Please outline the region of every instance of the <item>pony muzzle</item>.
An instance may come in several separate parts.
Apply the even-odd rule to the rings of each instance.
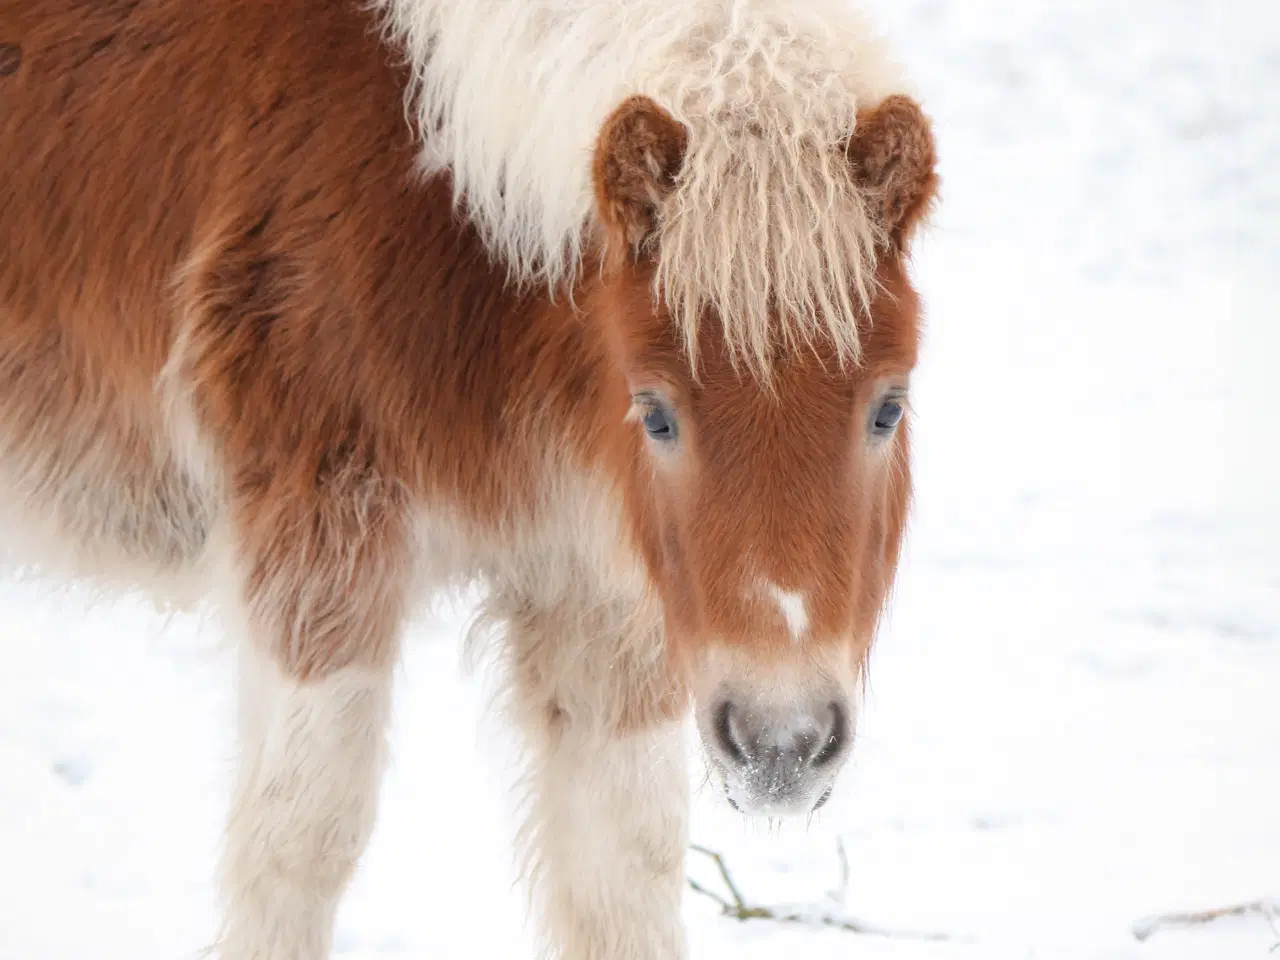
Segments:
[[[780,702],[749,693],[725,689],[700,712],[699,724],[713,774],[718,779],[729,803],[746,815],[777,817],[809,814],[823,804],[830,795],[837,775],[850,753],[852,729],[849,701],[842,691],[832,689],[824,695]]]

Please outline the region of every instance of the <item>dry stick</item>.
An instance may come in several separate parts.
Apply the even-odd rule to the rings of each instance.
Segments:
[[[721,854],[699,845],[691,845],[690,849],[707,857],[713,861],[731,897],[731,901],[704,887],[690,877],[687,882],[692,890],[715,901],[721,908],[723,914],[738,920],[759,919],[830,927],[859,934],[902,939],[941,941],[951,939],[945,934],[898,931],[877,927],[839,913],[838,909],[814,910],[749,905],[735,883]],[[848,859],[841,842],[837,848],[841,863],[841,881],[836,891],[828,894],[837,909],[842,906],[849,880]]]
[[[837,838],[837,853],[840,869],[840,879],[836,889],[828,893],[828,898],[836,907],[843,907],[846,902],[851,875],[850,862],[842,838]]]
[[[1137,940],[1144,941],[1157,932],[1163,929],[1178,928],[1206,924],[1222,918],[1259,914],[1270,923],[1273,916],[1280,916],[1280,901],[1268,899],[1261,899],[1256,901],[1200,911],[1172,913],[1152,917],[1140,922],[1133,927],[1132,932]]]

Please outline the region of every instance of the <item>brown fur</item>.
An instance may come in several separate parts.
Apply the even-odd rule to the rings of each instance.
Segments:
[[[681,465],[654,470],[642,539],[667,603],[667,630],[696,643],[714,636],[757,645],[785,637],[785,631],[761,629],[771,616],[758,605],[742,603],[746,575],[765,575],[783,587],[818,583],[814,635],[843,643],[853,634],[866,645],[893,575],[909,494],[906,430],[897,433],[886,463],[876,464],[859,437],[873,387],[887,380],[905,380],[916,360],[918,304],[899,257],[891,256],[879,266],[880,314],[861,326],[866,355],[857,369],[845,369],[832,351],[790,356],[766,389],[733,361],[709,325],[703,329],[695,378],[670,319],[653,305],[651,264],[619,265],[586,312],[601,318],[609,331],[613,358],[633,394],[657,386],[677,404],[689,449]],[[670,187],[686,142],[683,128],[648,98],[634,97],[624,103],[603,130],[595,161],[598,202],[616,246],[631,246],[653,227],[654,210]],[[850,146],[850,157],[877,178],[867,185],[884,196],[885,231],[903,243],[933,191],[932,140],[917,107],[904,97],[892,97],[880,111],[864,114],[865,130]],[[765,544],[762,569],[748,570],[742,561]],[[894,166],[888,151],[906,149],[905,171]]]
[[[931,126],[917,103],[902,95],[892,95],[874,108],[859,112],[856,129],[846,149],[859,179],[870,193],[879,200],[881,219],[898,254],[903,253],[915,228],[925,217],[937,194],[936,153]]]
[[[893,575],[909,497],[906,424],[881,451],[864,442],[868,411],[883,383],[904,382],[915,362],[919,308],[903,264],[907,239],[935,192],[932,141],[918,108],[900,97],[861,117],[848,154],[882,204],[894,248],[880,261],[874,316],[861,318],[862,363],[853,368],[821,345],[781,358],[769,389],[734,364],[711,322],[701,327],[696,378],[671,320],[654,302],[651,256],[594,261],[570,303],[512,290],[472,227],[456,217],[446,173],[422,182],[402,104],[407,78],[356,4],[310,0],[0,0],[0,311],[0,479],[22,503],[36,549],[59,543],[102,576],[224,573],[253,647],[291,683],[318,684],[348,668],[382,670],[394,661],[400,625],[425,561],[433,585],[481,575],[496,587],[495,614],[538,642],[516,653],[529,676],[525,706],[557,729],[574,716],[609,735],[658,726],[684,708],[687,678],[710,648],[729,648],[765,666],[836,649],[855,669],[865,655]],[[593,169],[608,249],[637,250],[653,231],[657,198],[670,188],[685,148],[683,127],[640,97],[624,103],[603,130]],[[545,646],[587,627],[634,635],[633,666],[600,682],[608,710],[598,715],[557,690],[568,674]],[[631,415],[635,393],[661,388],[681,415],[681,453],[655,456]],[[797,649],[776,609],[750,597],[753,576],[810,593],[810,645]],[[580,543],[565,532],[579,510],[572,483],[589,483],[622,523],[583,521]],[[657,668],[644,657],[664,621],[672,662]]]
[[[20,46],[5,43],[0,45],[0,77],[11,75],[17,71],[21,64],[22,52]]]
[[[623,249],[633,253],[655,232],[660,203],[673,189],[687,145],[687,133],[682,125],[647,97],[633,96],[618,107],[602,129],[593,165],[593,181],[596,187],[597,207],[605,227],[623,239]]]

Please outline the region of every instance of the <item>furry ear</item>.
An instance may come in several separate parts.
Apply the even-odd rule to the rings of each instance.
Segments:
[[[684,126],[648,97],[632,96],[623,102],[605,122],[598,138],[593,159],[593,182],[599,217],[608,234],[609,247],[636,257],[657,227],[660,206],[673,189],[687,149],[687,132]]]
[[[846,153],[854,167],[856,180],[873,196],[873,212],[878,214],[892,247],[900,253],[905,249],[914,229],[928,212],[937,192],[936,155],[931,125],[917,103],[904,95],[891,95],[874,108],[858,112],[855,130],[847,145]]]

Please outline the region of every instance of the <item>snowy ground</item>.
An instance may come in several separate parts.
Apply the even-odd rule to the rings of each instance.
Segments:
[[[1280,429],[1280,390],[1265,376],[1280,351],[1279,282],[1268,275],[1280,260],[1280,9],[1269,1],[879,0],[938,125],[947,200],[917,262],[931,324],[916,387],[919,502],[899,591],[877,650],[856,762],[818,819],[770,834],[700,794],[693,838],[725,852],[748,895],[768,902],[818,900],[836,880],[835,838],[843,838],[852,865],[849,911],[879,926],[950,934],[949,942],[923,943],[720,918],[713,903],[691,895],[686,904],[694,958],[861,957],[867,960],[1228,960],[1265,957],[1280,936],[1258,917],[1135,941],[1129,926],[1147,914],[1280,895],[1280,471],[1270,447]],[[5,583],[0,595],[0,960],[192,958],[213,932],[212,867],[229,768],[230,661],[212,629],[183,619],[166,626],[131,603],[87,609],[76,597]],[[520,902],[510,885],[503,769],[483,720],[484,684],[459,677],[458,613],[419,627],[401,675],[392,766],[377,835],[339,921],[340,955],[351,960],[526,958]],[[691,855],[690,871],[713,883],[710,865]]]

